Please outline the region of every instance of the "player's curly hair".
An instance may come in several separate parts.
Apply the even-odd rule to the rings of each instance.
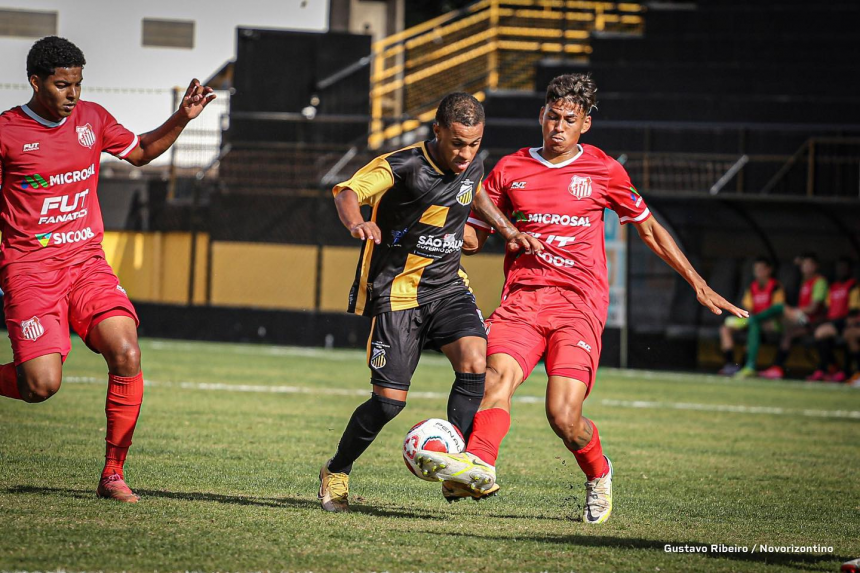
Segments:
[[[483,106],[476,98],[469,94],[464,92],[456,92],[445,96],[440,103],[436,111],[435,122],[442,127],[450,128],[453,123],[459,123],[469,127],[485,123],[485,114]]]
[[[83,67],[86,63],[83,52],[74,44],[67,39],[55,36],[47,36],[34,43],[27,56],[27,78],[36,75],[43,79],[53,74],[57,68]]]
[[[547,104],[560,100],[566,100],[581,107],[588,115],[596,108],[598,103],[596,98],[597,86],[590,73],[581,74],[575,73],[555,77],[548,85],[545,100]]]

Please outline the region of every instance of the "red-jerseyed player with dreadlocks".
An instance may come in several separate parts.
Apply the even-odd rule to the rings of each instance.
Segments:
[[[98,496],[125,502],[139,501],[124,481],[123,466],[140,410],[144,390],[137,336],[138,319],[134,308],[105,259],[102,247],[103,225],[96,191],[101,153],[106,152],[137,166],[145,165],[168,149],[187,125],[216,95],[193,79],[178,110],[159,128],[139,136],[124,128],[101,106],[80,99],[85,59],[80,49],[66,39],[53,36],[36,41],[27,56],[27,76],[33,92],[29,102],[0,114],[0,183],[3,187],[0,208],[0,284],[4,293],[5,318],[15,361],[0,366],[0,395],[32,403],[45,401],[60,389],[63,362],[70,350],[70,325],[92,350],[103,355],[109,369],[106,406],[106,462],[97,490]]]
[[[501,305],[486,322],[488,341],[485,395],[474,420],[473,431],[464,454],[421,453],[418,460],[424,472],[443,480],[443,494],[450,500],[466,496],[477,498],[496,493],[495,467],[500,445],[510,426],[511,397],[543,357],[549,377],[545,408],[551,426],[574,456],[587,479],[584,522],[601,524],[612,513],[612,466],[603,452],[595,422],[582,416],[582,406],[595,381],[609,299],[603,220],[604,209],[612,209],[619,215],[621,224],[633,223],[647,245],[691,284],[700,303],[719,315],[725,309],[739,317],[748,315],[713,291],[697,273],[666,230],[656,221],[621,165],[598,148],[578,143],[581,135],[591,128],[590,112],[595,106],[596,85],[589,75],[573,74],[556,77],[548,86],[545,103],[539,114],[544,146],[524,149],[502,158],[485,181],[486,194],[521,230],[539,239],[544,249],[537,253],[507,252],[504,268],[506,278]],[[476,228],[474,236],[467,235],[463,253],[476,252],[489,235],[489,226],[474,213],[469,222]]]

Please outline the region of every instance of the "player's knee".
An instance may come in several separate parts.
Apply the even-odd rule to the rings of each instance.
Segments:
[[[556,435],[568,442],[574,443],[582,433],[584,421],[581,415],[581,409],[566,409],[563,411],[547,411],[547,417],[550,425]]]
[[[51,370],[46,370],[34,373],[26,373],[19,375],[19,387],[23,384],[25,391],[20,393],[25,402],[34,403],[44,402],[58,392],[60,388],[62,375],[61,372],[55,372]]]
[[[406,402],[379,395],[375,393],[371,395],[371,400],[378,414],[384,421],[386,423],[392,420],[402,411],[406,404]]]
[[[105,352],[105,358],[108,363],[111,372],[123,376],[135,376],[140,370],[140,348],[136,341],[132,340],[122,340]]]

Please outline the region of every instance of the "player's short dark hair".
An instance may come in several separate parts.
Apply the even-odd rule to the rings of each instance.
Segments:
[[[807,259],[812,261],[818,264],[819,260],[817,254],[813,252],[805,252],[801,254],[799,258],[802,260]]]
[[[767,256],[763,255],[762,255],[755,258],[754,263],[760,263],[764,264],[770,268],[772,269],[774,268],[774,264],[771,258]]]
[[[590,114],[596,108],[598,103],[596,98],[597,86],[590,73],[573,73],[555,77],[549,84],[547,88],[545,103],[548,104],[560,100],[565,100],[582,107],[586,114]]]
[[[455,92],[444,97],[440,103],[436,111],[435,122],[442,127],[450,128],[453,123],[458,123],[469,127],[485,123],[485,113],[482,104],[474,97],[470,94],[463,92]]]
[[[83,67],[86,63],[83,52],[74,44],[67,39],[55,36],[47,36],[34,43],[27,56],[27,78],[36,75],[43,79],[53,74],[57,68]]]

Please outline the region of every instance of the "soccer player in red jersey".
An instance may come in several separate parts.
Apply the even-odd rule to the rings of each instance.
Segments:
[[[15,361],[0,366],[0,395],[34,404],[48,399],[60,389],[63,363],[71,348],[69,333],[70,325],[92,351],[103,354],[109,370],[106,406],[106,463],[96,492],[100,497],[135,503],[139,499],[124,482],[123,466],[142,403],[143,383],[137,334],[137,313],[107,262],[102,248],[103,226],[97,194],[100,154],[105,151],[136,166],[146,165],[170,147],[190,120],[196,118],[216,94],[193,79],[178,110],[159,128],[139,136],[124,128],[100,105],[80,100],[84,55],[72,42],[52,35],[35,42],[27,56],[27,74],[33,93],[29,102],[0,114],[0,233],[0,286],[4,292],[5,319]]]
[[[596,424],[582,415],[582,406],[595,381],[609,301],[603,218],[606,207],[617,212],[622,224],[633,223],[647,245],[691,284],[700,303],[718,315],[724,309],[741,318],[749,315],[712,290],[690,264],[666,230],[656,221],[621,165],[596,147],[579,144],[580,136],[591,128],[590,112],[595,105],[596,85],[589,75],[573,74],[556,77],[548,86],[545,105],[539,112],[544,146],[524,149],[502,158],[485,181],[486,195],[524,231],[539,239],[544,249],[536,254],[507,251],[504,268],[506,278],[500,307],[487,319],[488,343],[485,395],[475,418],[464,461],[460,456],[430,452],[420,454],[422,470],[444,481],[443,494],[450,500],[459,497],[482,497],[496,492],[495,466],[501,442],[509,430],[512,395],[543,357],[549,377],[546,398],[546,412],[551,426],[574,456],[587,478],[584,522],[601,524],[612,513],[612,465],[603,453]],[[476,216],[471,219],[477,234],[466,239],[470,251],[477,251],[490,233],[487,224]],[[489,465],[487,476],[480,471]]]

